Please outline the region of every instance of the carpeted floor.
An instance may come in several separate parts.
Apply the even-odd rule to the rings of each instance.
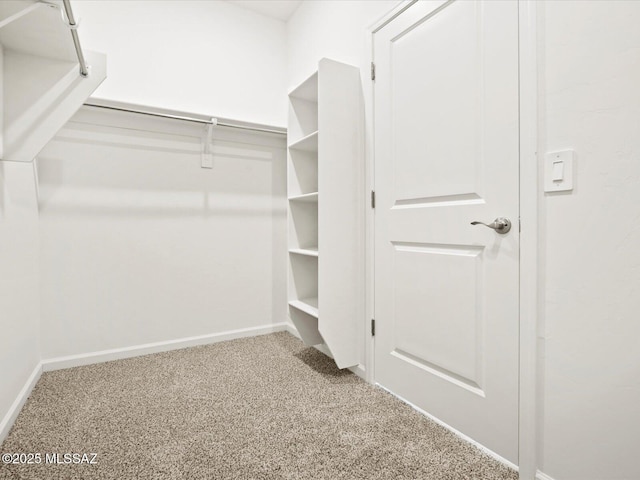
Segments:
[[[350,372],[338,370],[331,360],[286,332],[42,374],[42,375],[0,452],[42,453],[42,465],[0,465],[0,479],[189,479],[354,479],[487,480],[516,479],[518,475],[415,411],[387,393],[364,382]],[[45,464],[45,453],[95,453],[97,464]]]

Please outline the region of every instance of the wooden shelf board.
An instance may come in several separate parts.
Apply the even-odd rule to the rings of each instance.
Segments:
[[[291,144],[288,148],[292,150],[299,150],[309,152],[318,152],[318,131],[316,131]]]
[[[320,317],[319,316],[318,307],[318,299],[319,298],[315,297],[308,298],[290,301],[289,305],[295,308],[316,318]]]

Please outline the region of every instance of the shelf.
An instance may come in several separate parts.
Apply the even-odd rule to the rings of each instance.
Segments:
[[[10,161],[31,162],[43,148],[78,110],[106,77],[106,55],[85,51],[84,56],[87,64],[91,66],[88,77],[81,76],[72,33],[62,19],[62,5],[30,1],[4,0],[0,2],[0,51],[2,55],[0,74],[3,90],[0,100],[0,108],[4,115],[1,127],[0,159]]]
[[[317,203],[318,201],[318,192],[315,192],[311,193],[300,195],[289,197],[289,201],[291,202],[308,203]]]
[[[296,150],[290,150],[289,154],[288,173],[288,195],[293,196],[302,194],[306,192],[318,192],[318,157],[316,153]]]
[[[62,21],[60,9],[41,3],[19,2],[3,2],[0,5],[0,43],[4,49],[14,51],[18,53],[41,57],[73,63],[78,63],[73,42],[69,29]]]
[[[290,307],[290,313],[291,319],[295,326],[303,341],[307,345],[320,345],[324,343],[324,341],[318,329],[318,318],[294,307]]]
[[[306,248],[301,248],[291,249],[290,248],[289,253],[308,256],[313,257],[318,257],[319,253],[318,252],[318,248],[316,247],[308,247]]]
[[[289,95],[290,98],[298,99],[313,102],[318,102],[318,72],[316,71],[299,85],[290,92]]]
[[[318,130],[312,133],[293,143],[287,147],[291,150],[299,150],[309,152],[318,152]]]
[[[290,301],[288,305],[316,318],[320,317],[319,316],[318,311],[318,298],[316,297]]]

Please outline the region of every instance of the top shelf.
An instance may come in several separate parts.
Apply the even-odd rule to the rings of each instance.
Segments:
[[[0,159],[12,161],[31,162],[48,142],[54,137],[106,77],[106,56],[95,52],[84,52],[84,61],[92,66],[89,76],[82,76],[79,66],[80,46],[77,54],[75,44],[75,32],[66,24],[67,12],[62,3],[45,3],[28,0],[0,0],[0,49],[3,53],[3,68],[1,73],[4,93],[0,99],[3,121],[1,126]]]
[[[69,28],[63,22],[60,9],[48,4],[33,2],[9,0],[0,2],[0,43],[4,49],[24,54],[67,62],[77,63],[77,57]]]
[[[289,95],[290,98],[302,100],[312,102],[318,102],[318,72],[316,71],[308,78],[290,92]]]

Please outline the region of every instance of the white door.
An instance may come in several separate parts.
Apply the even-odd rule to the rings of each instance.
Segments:
[[[375,309],[376,327],[375,348],[376,382],[515,464],[518,450],[519,221],[518,184],[518,6],[516,1],[419,1],[374,35],[375,83]],[[471,221],[493,222],[498,216],[512,220],[513,228],[506,234],[482,225],[471,225]]]

